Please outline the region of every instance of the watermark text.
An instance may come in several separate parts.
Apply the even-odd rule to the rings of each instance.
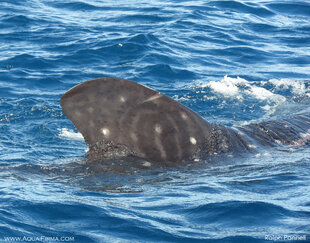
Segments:
[[[18,237],[12,236],[5,236],[7,237],[3,237],[4,242],[74,242],[75,240],[75,238],[71,236],[22,236]]]
[[[265,240],[272,241],[305,241],[307,240],[307,236],[305,235],[265,235]]]

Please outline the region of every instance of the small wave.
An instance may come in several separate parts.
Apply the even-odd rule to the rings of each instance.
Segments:
[[[102,10],[106,10],[106,8],[101,7],[93,5],[92,4],[83,2],[75,1],[76,2],[60,3],[55,3],[55,2],[48,4],[51,6],[56,8],[65,9],[72,11],[85,11]]]
[[[157,38],[157,37],[150,33],[146,34],[138,34],[128,38],[126,41],[126,42],[131,43],[143,44],[147,44],[151,42],[153,42],[157,43],[161,41],[161,40]]]
[[[282,79],[272,79],[268,81],[273,85],[276,90],[289,90],[292,94],[300,96],[306,96],[310,97],[310,85],[308,88],[305,82],[300,80]]]
[[[75,131],[65,128],[60,128],[62,129],[58,129],[59,133],[59,136],[64,137],[71,139],[83,140],[83,138],[82,134],[78,132],[73,132]]]
[[[266,4],[267,7],[272,10],[280,13],[283,14],[295,15],[308,16],[310,15],[310,5],[307,3],[269,3],[271,4]]]
[[[228,97],[236,98],[240,100],[244,100],[245,96],[248,95],[260,100],[266,100],[274,102],[280,104],[286,101],[286,99],[284,96],[273,93],[265,88],[257,86],[250,82],[245,79],[239,77],[235,78],[231,78],[226,75],[221,81],[212,81],[205,85],[202,85],[202,87],[209,87],[214,91]]]
[[[208,107],[207,110],[211,115],[216,110],[232,119],[234,125],[239,118],[242,124],[255,121],[261,121],[266,119],[270,119],[271,115],[284,116],[290,115],[291,111],[295,114],[302,112],[308,107],[310,92],[310,86],[308,80],[276,79],[272,79],[268,81],[249,81],[239,77],[233,78],[226,75],[224,78],[218,81],[210,81],[206,83],[202,83],[189,87],[197,93],[188,97],[184,95],[181,97],[173,97],[182,102],[190,99],[197,99],[204,107]]]
[[[267,17],[272,16],[275,14],[273,12],[266,8],[255,3],[249,3],[247,4],[236,1],[211,1],[213,2],[209,3],[211,6],[213,5],[219,8],[220,9],[227,9],[238,12],[249,13],[262,17]]]
[[[251,82],[239,77],[235,78],[232,78],[226,75],[222,80],[218,81],[211,81],[205,84],[204,83],[196,85],[194,88],[204,88],[209,87],[215,92],[227,97],[235,98],[243,100],[245,95],[249,95],[254,97],[260,100],[269,100],[274,101],[278,103],[283,103],[288,97],[293,96],[303,96],[310,97],[310,86],[308,82],[303,80],[281,79],[272,79],[268,81],[255,81]],[[285,95],[282,95],[283,91],[285,91]]]
[[[257,61],[261,61],[261,62],[265,61],[269,61],[270,58],[272,58],[272,54],[269,51],[260,49],[261,48],[244,47],[236,46],[234,47],[230,47],[220,48],[214,49],[209,51],[210,54],[219,56],[228,57],[232,58],[232,59],[244,64],[255,63],[257,63]]]
[[[121,20],[121,21],[129,24],[132,22],[134,23],[144,21],[142,22],[149,23],[159,23],[171,21],[173,18],[171,17],[158,15],[150,14],[129,14],[131,15],[127,15],[120,17],[117,18]]]
[[[150,76],[155,74],[156,75],[162,79],[167,79],[176,78],[180,80],[188,79],[192,79],[196,76],[195,75],[193,72],[183,69],[176,68],[169,66],[171,65],[163,64],[156,64],[154,65],[150,65],[145,68],[145,74],[144,72],[143,76]]]
[[[9,15],[5,17],[7,18],[2,19],[3,22],[11,24],[15,26],[26,26],[34,22],[35,22],[35,20],[27,16],[23,15],[12,15],[14,16]]]
[[[30,54],[26,54],[25,52],[24,54],[16,55],[10,58],[4,59],[2,59],[0,63],[4,66],[10,66],[15,68],[28,69],[32,70],[36,68],[41,69],[48,69],[52,67],[54,63],[54,61],[48,60],[45,58],[41,56],[37,56]]]

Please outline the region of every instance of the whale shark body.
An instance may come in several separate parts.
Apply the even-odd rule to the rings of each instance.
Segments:
[[[128,80],[113,78],[99,78],[84,82],[72,88],[63,95],[60,102],[63,111],[83,136],[85,141],[89,148],[88,157],[90,161],[102,161],[113,158],[132,156],[159,164],[167,162],[177,164],[182,161],[193,161],[205,158],[209,155],[227,153],[236,153],[249,151],[258,146],[274,146],[283,145],[298,146],[306,144],[310,141],[310,114],[303,114],[287,119],[251,124],[241,127],[231,128],[220,125],[209,123],[196,113],[165,95],[138,83]]]

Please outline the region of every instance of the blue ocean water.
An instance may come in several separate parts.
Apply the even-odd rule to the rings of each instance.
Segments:
[[[0,242],[7,242],[169,242],[258,242],[283,241],[310,242],[310,146],[267,149],[242,157],[201,162],[194,166],[120,173],[103,173],[85,164],[86,145],[60,108],[59,101],[62,94],[75,85],[89,79],[106,76],[130,79],[162,92],[197,112],[208,121],[231,126],[284,117],[310,110],[310,4],[307,0],[207,1],[120,1],[78,0],[65,1],[42,0],[0,0]]]

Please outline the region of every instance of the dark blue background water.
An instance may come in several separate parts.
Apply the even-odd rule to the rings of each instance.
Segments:
[[[263,242],[266,236],[307,236],[310,242],[310,147],[275,148],[238,158],[199,163],[195,166],[165,170],[138,171],[127,174],[101,173],[84,164],[86,146],[60,108],[59,101],[62,94],[71,87],[88,79],[106,76],[130,79],[149,86],[170,96],[197,112],[209,121],[232,126],[300,113],[309,109],[310,89],[310,7],[309,1],[156,1],[106,1],[0,0],[0,242],[7,237],[73,237],[78,242]]]

